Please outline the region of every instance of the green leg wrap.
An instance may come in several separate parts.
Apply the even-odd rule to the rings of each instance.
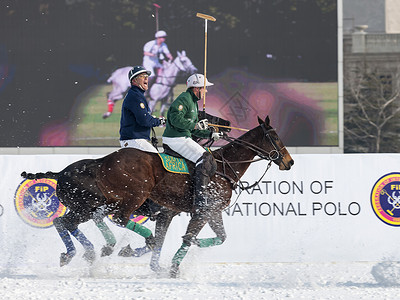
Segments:
[[[179,266],[181,262],[186,255],[189,249],[190,245],[183,243],[181,247],[179,249],[174,256],[172,260],[172,264],[175,265]]]
[[[106,224],[102,221],[98,222],[95,222],[96,226],[98,227],[101,232],[103,236],[106,241],[107,245],[109,245],[113,247],[116,243],[116,239],[114,235]]]
[[[137,233],[142,236],[142,237],[147,238],[152,235],[152,231],[142,225],[138,223],[134,222],[130,220],[125,227]]]
[[[197,239],[198,247],[203,248],[220,245],[222,244],[222,240],[218,237],[214,238],[211,238]]]

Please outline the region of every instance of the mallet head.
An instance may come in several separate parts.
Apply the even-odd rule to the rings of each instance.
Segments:
[[[217,20],[213,17],[212,16],[200,13],[197,13],[196,16],[200,18],[212,21],[216,21]]]

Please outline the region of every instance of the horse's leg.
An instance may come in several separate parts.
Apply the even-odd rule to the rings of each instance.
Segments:
[[[62,217],[58,217],[53,220],[53,223],[66,248],[67,252],[65,253],[61,253],[60,260],[60,265],[61,267],[68,264],[76,254],[76,250],[71,238],[69,232],[65,227],[63,224]]]
[[[220,212],[216,212],[215,214],[214,212],[208,222],[211,229],[216,233],[217,237],[213,238],[210,238],[196,239],[194,243],[199,247],[202,248],[213,246],[221,245],[226,239],[226,234],[223,223],[222,213]]]
[[[104,218],[104,213],[103,209],[97,209],[93,215],[93,220],[99,229],[103,236],[107,244],[103,246],[101,250],[101,256],[107,256],[111,255],[114,249],[113,247],[115,246],[116,242],[116,238],[107,225],[103,220]]]
[[[74,229],[76,230],[70,231],[73,236],[80,242],[83,247],[85,251],[83,258],[90,263],[92,263],[95,259],[95,253],[93,244],[89,241],[83,233],[78,228]]]
[[[155,240],[151,230],[144,226],[139,223],[130,220],[130,213],[126,212],[121,212],[120,210],[119,214],[115,213],[114,215],[116,223],[140,235],[145,238],[145,242],[148,247],[152,250],[154,248]],[[131,256],[133,255],[125,254],[121,253],[122,249],[119,254],[119,255],[124,256]]]
[[[189,222],[186,233],[183,237],[183,243],[174,256],[172,260],[172,264],[170,272],[170,277],[174,278],[178,275],[179,267],[183,259],[186,255],[188,251],[191,244],[196,243],[195,239],[208,220],[207,213],[205,212],[195,212]]]
[[[125,227],[130,230],[140,235],[145,238],[146,247],[147,245],[152,251],[155,245],[155,239],[151,231],[151,230],[144,226],[139,223],[129,220],[126,225]]]
[[[69,233],[77,239],[81,244],[85,250],[83,257],[90,263],[94,261],[95,257],[94,246],[78,228],[79,224],[88,221],[89,217],[85,220],[79,215],[71,210],[67,214],[62,217],[55,219],[56,222],[54,224],[67,249],[67,253],[62,253],[60,259],[60,265],[62,266],[68,264],[76,253],[75,248],[71,249],[72,242],[70,239]]]
[[[159,262],[162,246],[164,242],[167,231],[172,220],[174,216],[178,214],[178,212],[171,211],[165,208],[163,208],[162,212],[158,215],[156,220],[155,237],[155,246],[151,257],[150,266],[153,271],[158,272],[163,269],[159,266]]]

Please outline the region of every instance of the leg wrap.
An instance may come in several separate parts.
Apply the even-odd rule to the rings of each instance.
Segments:
[[[221,239],[218,237],[214,237],[216,238],[210,238],[198,239],[196,240],[197,244],[198,247],[203,248],[220,245],[223,243]]]
[[[183,259],[186,255],[189,249],[190,245],[183,243],[174,256],[172,260],[172,264],[175,265],[179,266],[181,263]]]
[[[85,236],[79,229],[77,229],[71,232],[71,234],[81,243],[85,250],[94,250],[94,246],[93,245]]]
[[[114,101],[109,99],[107,102],[108,108],[108,112],[111,113],[113,112],[114,106]]]
[[[76,251],[76,250],[73,243],[69,233],[67,229],[63,226],[61,220],[58,218],[57,218],[53,220],[53,223],[59,235],[63,242],[66,247],[67,253],[74,255]]]
[[[67,253],[70,254],[74,255],[76,251],[76,250],[73,243],[68,231],[66,230],[65,230],[61,232],[58,232],[63,242],[66,247]]]
[[[116,243],[116,239],[114,235],[106,224],[101,220],[102,221],[95,221],[96,226],[98,227],[102,234],[107,244],[113,247]]]
[[[150,230],[144,226],[138,223],[134,222],[130,220],[125,227],[137,233],[143,237],[147,238],[152,235],[152,234],[151,230]]]

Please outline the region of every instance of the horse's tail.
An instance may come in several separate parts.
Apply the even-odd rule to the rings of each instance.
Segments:
[[[41,178],[56,179],[57,181],[59,174],[60,173],[50,172],[51,171],[44,173],[28,173],[24,171],[24,172],[21,173],[21,176],[24,178],[32,180],[35,179],[43,179]]]

